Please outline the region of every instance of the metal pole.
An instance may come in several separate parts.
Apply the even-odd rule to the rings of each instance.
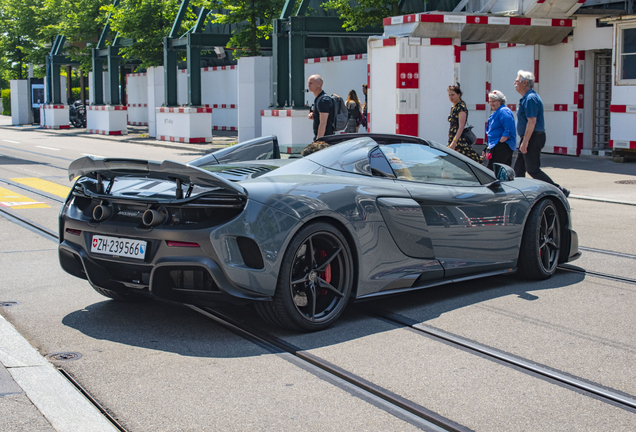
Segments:
[[[165,106],[172,107],[177,106],[177,61],[176,50],[169,45],[170,39],[166,37],[164,40],[164,82],[165,102]]]
[[[201,87],[201,50],[198,35],[188,34],[187,55],[187,66],[188,98],[188,106],[202,106]]]
[[[79,71],[80,85],[80,97],[82,105],[86,106],[86,100],[85,83],[85,79],[83,71],[80,67]]]
[[[103,64],[102,60],[99,56],[99,50],[92,48],[92,58],[93,72],[92,83],[90,84],[93,88],[94,100],[92,101],[93,105],[104,105],[103,92]]]
[[[67,80],[67,103],[71,103],[70,102],[72,98],[72,66],[67,64],[66,68]]]

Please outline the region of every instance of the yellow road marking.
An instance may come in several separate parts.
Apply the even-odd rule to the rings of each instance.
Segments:
[[[14,209],[20,209],[43,208],[50,208],[50,206],[44,203],[34,201],[30,198],[16,193],[10,190],[0,187],[0,205]]]
[[[37,178],[14,178],[10,180],[33,188],[39,190],[64,198],[66,198],[70,192],[70,188],[65,186],[60,185],[56,183],[41,179]]]

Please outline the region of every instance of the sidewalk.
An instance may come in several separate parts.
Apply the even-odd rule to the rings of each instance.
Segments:
[[[0,115],[0,129],[24,130],[37,131],[41,133],[60,136],[73,136],[85,138],[131,143],[184,150],[197,151],[203,153],[208,153],[217,149],[226,147],[238,142],[238,131],[213,131],[212,143],[196,144],[182,143],[158,140],[148,136],[148,127],[128,125],[128,135],[103,135],[86,133],[86,129],[78,129],[74,128],[61,130],[43,129],[38,125],[30,125],[12,126],[10,116]]]
[[[1,314],[0,316],[0,389],[0,427],[3,432],[44,431],[73,432],[80,431],[113,432],[119,431],[50,363],[42,357],[36,349],[29,344]]]

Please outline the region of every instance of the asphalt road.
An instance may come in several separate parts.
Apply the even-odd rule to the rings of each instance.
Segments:
[[[483,279],[360,304],[349,309],[338,323],[325,331],[308,335],[282,331],[264,326],[249,307],[226,308],[229,313],[307,351],[473,431],[635,430],[636,412],[557,382],[418,333],[377,316],[377,310],[393,312],[413,322],[431,326],[632,397],[636,394],[636,344],[635,339],[636,285],[578,273],[560,271],[548,281],[530,283],[513,276]],[[128,304],[111,301],[94,292],[87,282],[70,276],[59,267],[55,242],[0,216],[0,301],[18,301],[18,305],[0,309],[0,313],[43,355],[64,351],[81,353],[80,360],[53,363],[78,381],[127,431],[270,430],[417,430],[424,427],[411,417],[294,358],[238,336],[185,306],[156,301]],[[602,201],[617,200],[636,204],[636,184],[621,184],[616,181],[636,180],[636,166],[597,159],[547,155],[543,157],[545,171],[573,193],[570,203],[581,246],[603,251],[587,252],[571,265],[589,271],[636,279],[634,257],[610,255],[602,250],[636,255],[636,206]],[[7,192],[41,205],[34,208],[17,207],[12,211],[56,232],[60,203],[51,184],[70,187],[65,168],[70,161],[85,154],[185,161],[194,158],[198,152],[28,131],[0,130],[0,178],[14,183],[0,183]],[[20,391],[4,397],[0,386],[0,431],[53,430],[51,424]],[[41,196],[21,187],[27,179],[45,180]]]

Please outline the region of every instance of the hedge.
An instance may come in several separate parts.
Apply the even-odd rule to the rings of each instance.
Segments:
[[[73,101],[74,100],[80,100],[80,92],[81,88],[79,87],[74,87],[71,89]],[[88,87],[85,87],[85,96],[87,100],[89,96],[89,91]]]
[[[2,114],[5,115],[11,115],[11,104],[10,89],[3,89],[5,90],[1,90],[1,94],[3,109]]]

